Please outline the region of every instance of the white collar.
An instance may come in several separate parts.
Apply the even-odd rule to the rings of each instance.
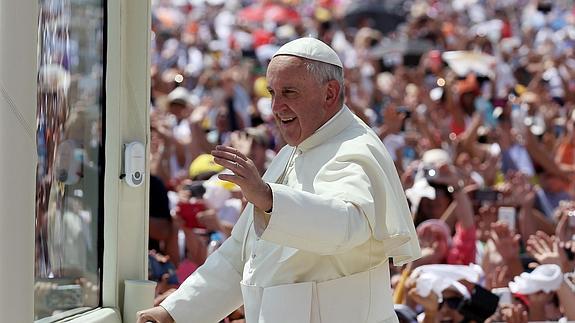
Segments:
[[[343,130],[354,119],[354,114],[350,111],[348,107],[344,105],[337,113],[319,128],[309,137],[303,141],[297,146],[304,152],[311,149],[320,144],[333,137]]]

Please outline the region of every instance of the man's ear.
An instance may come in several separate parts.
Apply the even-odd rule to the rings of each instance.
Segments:
[[[325,100],[326,100],[326,105],[330,107],[335,106],[333,105],[338,105],[339,101],[339,95],[341,88],[339,82],[335,80],[329,80],[327,84],[327,88]]]

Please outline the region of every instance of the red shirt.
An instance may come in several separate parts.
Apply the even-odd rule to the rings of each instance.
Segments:
[[[188,228],[206,228],[198,222],[197,218],[197,214],[202,211],[206,210],[204,203],[199,202],[195,203],[179,202],[177,206],[177,215],[184,220],[184,226]]]
[[[460,223],[456,223],[455,234],[452,239],[452,246],[448,252],[447,259],[447,263],[455,265],[467,265],[471,263],[475,263],[476,251],[476,230],[475,226],[466,229],[461,226]]]

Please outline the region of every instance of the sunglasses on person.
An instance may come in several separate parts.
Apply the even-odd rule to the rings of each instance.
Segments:
[[[461,307],[463,303],[464,299],[463,297],[446,297],[448,298],[444,298],[442,302],[439,305],[439,309],[441,309],[445,303],[448,307],[454,310],[459,310]]]

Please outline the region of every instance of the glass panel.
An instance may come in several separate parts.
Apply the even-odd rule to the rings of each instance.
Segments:
[[[103,213],[101,198],[103,179],[102,118],[103,114],[104,14],[104,0],[39,0],[38,61],[37,149],[38,159],[36,180],[36,249],[35,272],[35,320],[46,318],[72,309],[97,307],[100,302],[101,252],[102,243],[100,239]]]

